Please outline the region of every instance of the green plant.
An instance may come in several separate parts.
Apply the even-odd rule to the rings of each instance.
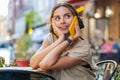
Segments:
[[[25,14],[26,26],[25,33],[29,34],[28,33],[28,29],[33,26],[34,23],[42,21],[41,17],[39,16],[37,12],[31,11],[29,13]]]
[[[22,36],[17,40],[16,41],[16,58],[27,59],[28,57],[28,55],[29,57],[31,53],[28,53],[27,51],[31,46],[31,39],[29,35],[27,34],[25,34]]]
[[[3,67],[5,64],[5,59],[4,58],[0,56],[0,67]]]
[[[118,65],[114,76],[114,80],[120,80],[120,65]]]

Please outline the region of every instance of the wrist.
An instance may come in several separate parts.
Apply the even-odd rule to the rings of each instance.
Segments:
[[[73,40],[69,38],[66,39],[66,40],[70,46],[73,44]]]
[[[73,39],[70,35],[68,38],[73,41],[74,41],[74,37]]]
[[[64,36],[62,36],[57,39],[60,40],[62,43],[65,39]]]

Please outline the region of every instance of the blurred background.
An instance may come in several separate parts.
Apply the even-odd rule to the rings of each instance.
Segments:
[[[87,39],[90,43],[94,53],[95,53],[95,59],[100,60],[100,55],[97,54],[100,49],[100,48],[103,43],[99,41],[103,38],[106,42],[110,39],[108,38],[112,38],[114,40],[113,42],[120,38],[120,0],[0,0],[0,56],[1,56],[5,57],[6,61],[7,62],[4,63],[9,64],[14,61],[19,62],[23,61],[22,62],[23,64],[18,63],[18,66],[24,66],[29,65],[29,60],[30,58],[41,45],[42,42],[46,35],[49,31],[49,23],[48,25],[50,13],[52,8],[56,3],[61,2],[66,2],[71,4],[79,11],[79,15],[82,19],[84,23],[85,27],[83,30],[83,37]]]

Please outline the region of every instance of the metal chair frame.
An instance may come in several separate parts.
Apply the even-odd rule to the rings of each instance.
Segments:
[[[102,80],[112,80],[112,78],[117,68],[117,62],[113,60],[102,60],[104,61],[100,61],[96,63],[96,65],[98,68],[98,70],[96,75],[96,77],[97,75],[96,80],[99,80],[99,76],[102,75]],[[101,72],[101,73],[100,74],[100,72]]]

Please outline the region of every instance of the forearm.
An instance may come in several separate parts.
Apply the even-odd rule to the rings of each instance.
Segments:
[[[53,65],[57,63],[57,62],[61,56],[61,55],[66,48],[68,47],[69,43],[66,41],[63,42],[57,46],[44,58],[40,63],[39,65],[41,69],[43,67],[47,69],[48,69],[53,66]]]
[[[41,63],[41,59],[42,61],[44,57],[53,49],[62,42],[64,38],[59,38],[59,39],[54,42],[54,43],[47,47],[43,49],[39,49],[31,59],[30,62],[30,66],[33,68],[38,68],[39,66],[40,61]]]

